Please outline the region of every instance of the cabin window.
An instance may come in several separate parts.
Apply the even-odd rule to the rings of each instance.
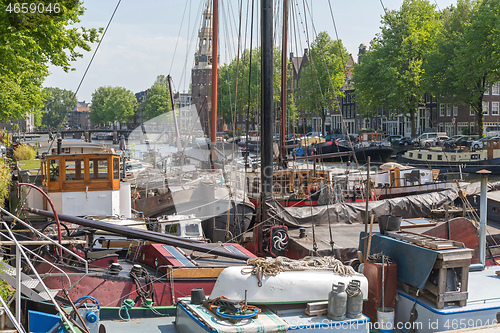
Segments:
[[[186,224],[185,227],[186,235],[189,236],[199,236],[200,232],[199,229],[199,225],[195,223],[191,224]]]
[[[409,157],[413,157],[413,153],[411,151],[409,154]]]
[[[57,159],[55,160],[50,160],[49,165],[49,174],[50,176],[49,181],[52,182],[58,182],[59,180],[59,160]]]
[[[83,180],[84,178],[84,174],[82,173],[83,167],[83,160],[81,159],[69,159],[65,161],[65,166],[66,180]]]
[[[165,233],[168,233],[174,235],[179,235],[179,224],[170,224],[165,226]]]
[[[428,160],[431,160],[432,159],[432,155],[430,154],[428,154],[427,157]]]
[[[107,159],[90,159],[89,162],[89,175],[90,179],[107,179],[108,175],[108,164]]]
[[[120,174],[120,166],[119,159],[117,158],[113,158],[113,179],[119,179],[120,177],[119,172]]]
[[[422,159],[422,154],[419,153],[417,156],[418,159]]]
[[[437,160],[441,161],[442,159],[442,155],[437,155]]]

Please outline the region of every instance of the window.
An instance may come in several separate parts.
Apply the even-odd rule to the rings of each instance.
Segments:
[[[499,115],[499,105],[500,103],[498,102],[492,102],[492,115]]]
[[[449,104],[446,105],[447,109],[447,114],[445,115],[450,116],[451,116],[451,105]]]
[[[440,104],[440,116],[445,116],[445,104]]]
[[[492,95],[500,95],[500,83],[496,82],[498,83],[495,83],[492,87]]]
[[[70,159],[65,161],[65,166],[66,180],[83,180],[84,176],[82,172],[83,166],[83,160],[81,159]]]
[[[108,172],[107,159],[90,159],[89,162],[89,175],[90,179],[106,179],[108,176]]]
[[[484,115],[488,115],[489,113],[489,102],[487,101],[483,101],[482,104],[482,110]]]
[[[430,154],[428,154],[427,157],[428,160],[432,160],[432,155]]]
[[[470,108],[470,114],[471,116],[475,115],[475,112],[471,106]]]
[[[59,181],[59,160],[50,160],[49,165],[49,181],[51,182],[55,182]]]
[[[442,160],[442,155],[437,155],[437,160],[440,161]]]
[[[113,158],[113,179],[119,179],[120,177],[120,162],[119,158]]]
[[[453,116],[458,116],[458,105],[453,105]]]

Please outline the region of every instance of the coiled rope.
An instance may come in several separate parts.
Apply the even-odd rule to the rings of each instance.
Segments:
[[[132,299],[125,299],[122,304],[122,305],[119,310],[119,314],[118,312],[120,318],[125,321],[130,321],[130,315],[128,311],[130,309],[133,307],[134,307],[135,303]],[[122,316],[122,311],[123,309],[125,313],[125,317]]]
[[[346,266],[339,260],[333,257],[311,257],[309,256],[299,260],[295,260],[284,257],[270,258],[253,258],[247,260],[247,265],[255,267],[249,271],[248,268],[241,269],[243,273],[251,273],[260,276],[275,276],[281,272],[288,271],[322,270],[332,271],[342,276],[350,276],[356,273],[352,267]]]

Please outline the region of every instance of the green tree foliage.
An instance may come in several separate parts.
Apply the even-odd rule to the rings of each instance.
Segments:
[[[13,152],[13,156],[14,160],[18,161],[25,160],[31,160],[35,158],[36,156],[36,149],[33,147],[29,145],[25,144],[26,145],[21,145],[17,146],[15,150]]]
[[[241,55],[239,60],[236,58],[228,64],[219,67],[218,78],[218,114],[221,114],[227,124],[232,124],[234,117],[234,113],[246,115],[248,110],[250,124],[255,128],[257,124],[261,103],[261,52],[260,48],[255,48],[252,52],[250,64],[250,50],[244,50]],[[274,96],[273,98],[275,102],[280,101],[280,92],[281,58],[281,53],[279,49],[275,48],[273,58],[275,72],[273,76]]]
[[[369,116],[382,107],[410,116],[413,136],[416,132],[415,113],[425,90],[423,79],[423,65],[426,54],[436,48],[437,36],[441,26],[440,14],[428,0],[405,0],[399,10],[389,11],[382,19],[381,32],[370,42],[370,48],[360,60],[360,64],[355,66],[353,79],[360,108],[365,116]]]
[[[326,32],[320,32],[311,45],[311,49],[309,53],[309,66],[302,71],[299,83],[299,92],[297,95],[297,104],[306,111],[306,115],[310,117],[317,114],[322,120],[322,125],[321,132],[324,132],[325,122],[327,111],[333,109],[336,104],[336,97],[342,94],[341,87],[345,81],[344,66],[348,59],[348,54],[341,42],[334,41]],[[318,131],[321,129],[314,129]]]
[[[92,102],[90,108],[90,120],[95,124],[111,124],[115,125],[116,122],[122,123],[124,121],[131,119],[137,109],[137,101],[132,91],[122,87],[117,87],[106,86],[100,87],[92,94]]]
[[[65,119],[68,114],[76,104],[77,100],[75,94],[71,91],[63,89],[49,87],[42,89],[46,96],[43,109],[42,116],[42,125],[46,127],[59,128],[63,127]]]
[[[482,108],[483,96],[490,86],[499,81],[500,65],[500,2],[492,0],[475,1],[471,0],[459,0],[456,5],[446,9],[443,14],[443,27],[438,35],[438,46],[435,51],[430,54],[426,67],[426,76],[429,88],[435,94],[451,100],[456,99],[470,106],[476,114],[479,127],[479,135],[483,134],[483,115]]]
[[[0,206],[4,207],[5,201],[5,200],[9,194],[10,189],[11,185],[12,177],[11,171],[9,166],[5,159],[0,159]]]
[[[146,119],[151,119],[156,117],[168,111],[172,110],[171,104],[170,93],[169,85],[167,77],[163,75],[158,75],[154,83],[147,93],[146,99],[143,105],[143,110],[144,110]]]
[[[73,0],[50,0],[42,2],[32,11],[28,5],[26,14],[21,10],[14,10],[14,6],[22,4],[14,1],[4,1],[0,3],[0,119],[12,118],[17,119],[32,111],[41,109],[44,98],[42,90],[42,82],[48,74],[48,64],[60,67],[67,71],[71,69],[70,62],[82,56],[81,50],[90,51],[90,44],[97,41],[99,31],[95,29],[77,28],[68,28],[68,26],[79,22],[79,18],[84,12],[84,8],[81,2]],[[55,12],[54,7],[57,2],[59,10]],[[32,2],[26,2],[29,6]]]

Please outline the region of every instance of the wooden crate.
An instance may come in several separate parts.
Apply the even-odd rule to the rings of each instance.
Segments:
[[[433,269],[438,271],[437,285],[427,281],[427,282],[424,288],[425,291],[424,296],[433,301],[437,308],[439,309],[444,307],[445,303],[453,302],[460,306],[465,306],[468,298],[468,282],[469,268],[473,252],[472,249],[463,248],[444,251],[439,251]],[[460,291],[447,291],[447,274],[449,269],[460,270],[460,280],[459,280],[461,287]]]

